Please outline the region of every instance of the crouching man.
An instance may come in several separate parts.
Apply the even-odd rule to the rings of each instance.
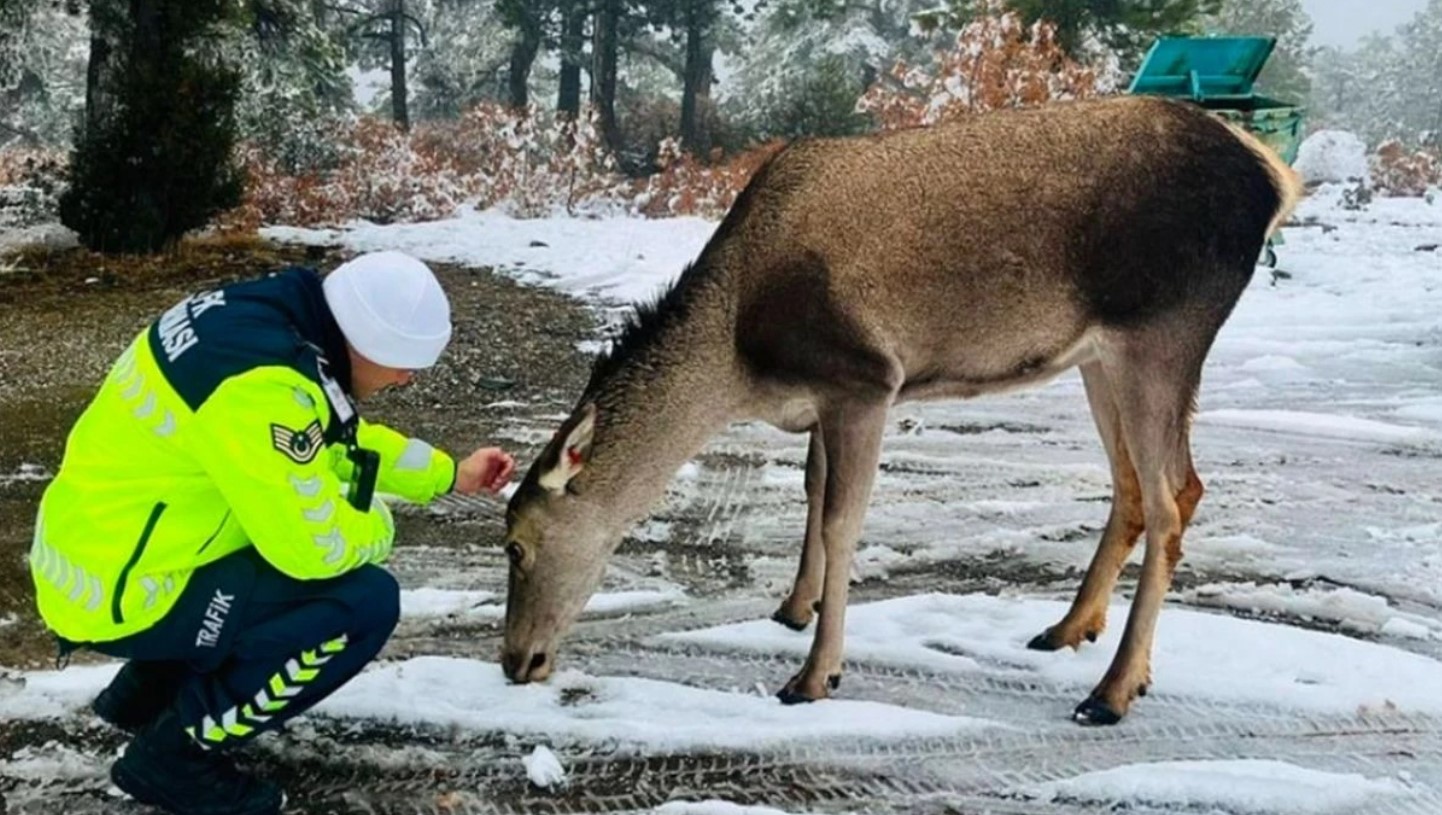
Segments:
[[[68,437],[62,466],[42,498],[30,560],[40,614],[59,639],[62,655],[83,647],[128,661],[93,704],[98,716],[134,737],[110,773],[117,786],[138,800],[183,815],[256,815],[279,812],[284,797],[277,785],[240,773],[226,753],[309,708],[356,675],[381,649],[399,619],[399,586],[382,565],[391,552],[395,524],[377,492],[425,503],[444,493],[497,492],[509,481],[514,461],[498,448],[482,448],[459,462],[424,442],[359,418],[356,403],[437,362],[451,336],[450,306],[437,280],[424,264],[398,252],[358,256],[324,278],[301,267],[189,297],[147,327],[119,358]]]

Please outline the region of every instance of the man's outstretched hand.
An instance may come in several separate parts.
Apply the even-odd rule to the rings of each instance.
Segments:
[[[454,491],[458,493],[468,495],[475,494],[483,490],[492,494],[496,494],[507,485],[513,473],[515,465],[513,457],[498,448],[480,448],[458,463]]]

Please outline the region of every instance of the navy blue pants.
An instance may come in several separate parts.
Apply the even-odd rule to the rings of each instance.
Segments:
[[[244,741],[305,711],[353,678],[377,655],[395,628],[399,615],[399,587],[393,576],[378,566],[367,565],[332,579],[301,581],[277,571],[253,549],[245,549],[196,571],[170,613],[156,626],[121,640],[88,645],[94,650],[127,660],[181,662],[190,670],[173,704],[184,727],[203,747],[221,747]]]

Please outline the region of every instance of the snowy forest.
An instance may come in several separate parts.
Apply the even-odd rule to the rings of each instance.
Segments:
[[[1383,193],[1419,194],[1438,182],[1442,118],[1442,0],[1390,35],[1369,37],[1353,52],[1311,45],[1311,24],[1298,0],[863,0],[73,0],[0,0],[0,176],[9,224],[59,215],[90,247],[147,251],[205,224],[250,229],[263,224],[325,225],[360,218],[383,223],[444,218],[463,205],[500,206],[517,217],[602,208],[647,215],[719,215],[755,168],[784,139],[922,124],[979,110],[1122,91],[1148,45],[1160,34],[1267,34],[1279,39],[1257,90],[1305,108],[1308,132],[1329,128],[1356,135],[1372,157],[1374,185]],[[134,207],[112,199],[130,176],[186,191],[152,227],[136,228]],[[127,165],[116,157],[138,152],[157,158]],[[105,210],[131,213],[113,224]]]
[[[1442,777],[1442,0],[0,0],[0,815],[146,815],[157,811],[115,769],[146,761],[211,813],[270,812],[369,815],[1440,815]],[[1129,124],[1032,125],[1056,116],[991,112],[1130,92],[1153,45],[1167,35],[1274,37],[1254,91],[1209,100],[1292,163],[1305,188],[1284,217],[1218,126],[1188,112],[1197,129]],[[366,301],[409,310],[438,358],[366,359],[327,292],[339,268],[381,253],[413,282],[435,276],[446,311],[412,285],[373,285]],[[513,647],[529,616],[525,586],[561,587],[576,621],[550,645]],[[757,170],[796,138],[851,136],[889,144],[852,163],[850,145],[800,150],[731,221],[724,217]],[[515,458],[515,480],[492,495],[460,489],[461,463],[489,450]],[[329,369],[349,377],[370,429],[348,440]],[[118,647],[52,627],[51,600],[122,638]],[[364,493],[389,531],[362,548],[343,522]],[[181,694],[235,697],[182,726],[222,749],[201,751],[180,733]],[[336,560],[335,580],[293,581],[270,553]],[[119,634],[123,606],[175,602],[153,633]],[[1252,43],[1171,43],[1258,68]],[[60,506],[117,520],[61,534]],[[240,588],[197,574],[232,562],[243,557]],[[597,566],[584,580],[536,567],[569,559]],[[104,715],[129,684],[136,719]],[[215,331],[190,323],[232,295]],[[333,639],[332,617],[376,620]],[[819,696],[792,692],[806,675],[827,680]],[[203,333],[210,351],[173,364]],[[133,679],[138,661],[175,679]],[[1104,709],[1108,685],[1137,696]],[[266,523],[288,512],[304,532]]]

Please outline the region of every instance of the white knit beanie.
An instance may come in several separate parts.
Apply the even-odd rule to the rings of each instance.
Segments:
[[[401,252],[383,251],[361,255],[339,266],[324,279],[323,287],[326,300],[347,341],[364,357],[383,366],[409,370],[427,368],[435,364],[448,343],[452,332],[448,299],[432,272],[423,262]]]

